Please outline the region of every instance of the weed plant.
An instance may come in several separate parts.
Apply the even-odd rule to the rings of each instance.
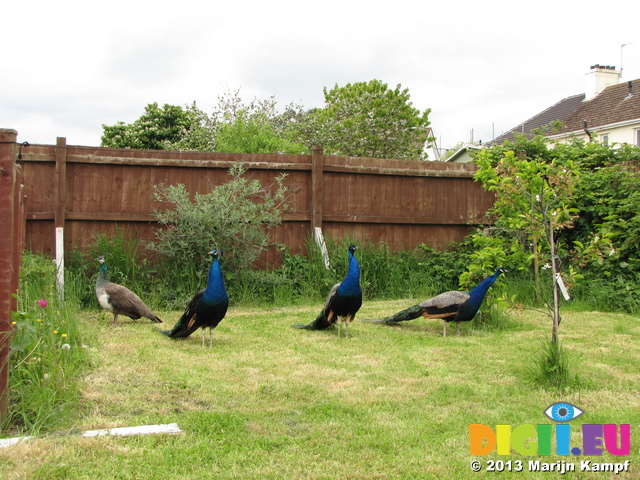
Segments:
[[[565,390],[569,388],[579,388],[582,383],[579,377],[575,372],[575,368],[571,369],[571,361],[569,353],[560,341],[552,342],[549,337],[541,341],[540,349],[533,357],[530,367],[530,372],[533,380],[538,384],[544,388],[550,389]]]
[[[78,306],[73,285],[65,291],[66,300],[59,299],[54,285],[56,274],[55,268],[50,258],[35,255],[24,252],[23,257],[20,288],[18,297],[19,309],[12,317],[13,328],[9,359],[9,406],[7,418],[1,427],[4,432],[34,435],[68,421],[77,408],[80,394],[80,378],[89,365],[78,322]]]

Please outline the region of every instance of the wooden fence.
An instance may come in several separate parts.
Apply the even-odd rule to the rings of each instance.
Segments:
[[[17,311],[16,297],[22,249],[51,254],[60,250],[56,232],[63,232],[64,251],[86,250],[99,233],[112,237],[119,231],[124,238],[136,236],[143,244],[153,239],[158,225],[153,212],[166,207],[153,199],[154,185],[184,184],[191,194],[208,192],[211,187],[229,181],[228,169],[240,162],[247,170],[247,176],[268,185],[281,173],[287,173],[285,184],[295,192],[282,225],[272,230],[272,242],[285,244],[295,253],[303,252],[313,227],[320,227],[328,239],[348,237],[374,242],[385,242],[393,248],[413,248],[421,242],[437,249],[462,239],[492,205],[494,198],[473,181],[475,165],[380,159],[325,156],[319,146],[309,155],[194,153],[116,149],[66,145],[66,138],[58,138],[56,145],[20,145],[15,130],[0,129],[0,273],[0,361],[0,420],[6,415],[9,343],[11,331],[11,311]],[[261,257],[262,266],[277,266],[281,258],[273,247]]]
[[[313,227],[321,227],[327,238],[348,237],[376,242],[386,242],[393,248],[413,248],[421,242],[438,249],[461,239],[469,232],[470,226],[480,223],[486,210],[492,205],[493,197],[473,181],[475,165],[381,159],[326,156],[318,146],[311,155],[199,153],[189,152],[149,151],[76,146],[66,146],[66,138],[58,138],[56,145],[32,145],[22,151],[21,163],[27,200],[26,243],[29,250],[53,253],[55,246],[55,227],[63,227],[65,252],[75,248],[86,249],[98,234],[114,235],[117,229],[124,235],[134,235],[143,242],[152,240],[157,226],[153,211],[166,207],[153,199],[154,185],[184,184],[191,193],[206,193],[213,186],[230,181],[228,169],[239,162],[247,168],[247,176],[261,181],[264,185],[271,184],[276,174],[287,173],[285,184],[296,191],[282,225],[272,230],[272,242],[288,245],[293,253],[303,252],[306,240]],[[279,264],[278,250],[272,249],[262,256],[263,265],[272,266]]]
[[[8,392],[8,359],[12,328],[11,321],[11,312],[17,310],[17,300],[15,296],[19,282],[19,272],[24,236],[24,204],[22,200],[22,191],[16,159],[18,146],[16,144],[17,134],[16,130],[0,129],[0,280],[0,423],[5,417],[7,412]]]

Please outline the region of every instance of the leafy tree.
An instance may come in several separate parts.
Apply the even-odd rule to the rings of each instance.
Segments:
[[[300,139],[301,119],[307,115],[299,105],[291,104],[286,106],[284,113],[279,113],[276,109],[277,103],[273,97],[266,100],[254,99],[246,104],[239,95],[239,90],[234,91],[228,90],[219,96],[217,105],[212,113],[208,114],[197,107],[196,103],[183,108],[177,106],[165,105],[161,110],[156,103],[148,104],[143,115],[131,124],[120,122],[113,126],[103,126],[102,146],[117,148],[157,149],[188,151],[214,151],[236,153],[303,153],[309,150]]]
[[[186,134],[197,122],[196,111],[189,109],[185,110],[181,107],[165,104],[161,109],[156,102],[145,106],[145,113],[138,119],[129,125],[121,121],[112,126],[103,125],[103,135],[101,139],[101,147],[149,149],[161,150],[166,149],[173,144],[182,140]]]
[[[421,112],[412,106],[408,89],[402,89],[399,83],[395,89],[391,89],[378,79],[367,82],[359,82],[341,87],[337,85],[331,90],[324,89],[325,108],[313,110],[312,141],[323,146],[325,153],[352,156],[384,158],[415,159],[425,158],[423,147],[427,139],[427,128],[430,124],[428,117],[430,109]]]
[[[216,150],[216,126],[214,118],[198,108],[194,101],[190,106],[184,107],[189,117],[190,123],[188,128],[184,130],[183,135],[179,138],[166,144],[166,150],[187,151],[212,152]]]
[[[209,126],[210,136],[214,139],[215,151],[234,153],[303,153],[308,150],[304,144],[298,140],[298,133],[294,121],[304,114],[301,106],[292,103],[286,106],[284,114],[277,111],[277,103],[274,97],[263,100],[255,98],[248,103],[242,100],[239,90],[227,90],[219,96],[217,105],[209,119]]]
[[[640,149],[626,145],[612,148],[594,142],[584,146],[585,157],[581,179],[572,202],[581,212],[571,239],[580,252],[579,259],[589,271],[605,277],[619,276],[634,278],[640,271],[640,168]]]
[[[567,358],[559,340],[560,306],[563,289],[563,278],[573,285],[577,280],[590,282],[591,288],[587,290],[593,298],[602,290],[617,297],[614,301],[617,308],[635,309],[640,303],[640,290],[637,286],[640,275],[630,270],[637,264],[640,235],[640,178],[638,170],[639,148],[626,146],[606,146],[595,143],[546,144],[542,136],[529,140],[520,135],[515,141],[481,151],[475,156],[479,169],[475,178],[483,182],[483,186],[497,194],[493,213],[493,226],[489,237],[479,234],[473,236],[479,248],[477,255],[481,259],[489,254],[503,251],[510,261],[520,269],[533,268],[538,288],[542,291],[541,285],[551,286],[544,298],[552,324],[551,338],[536,360],[540,379],[558,386],[578,378],[569,374]],[[611,286],[601,283],[597,278],[611,277]]]
[[[270,124],[261,124],[252,119],[247,119],[244,115],[240,115],[231,123],[225,123],[218,126],[217,145],[216,151],[234,153],[284,153],[301,152],[305,150],[305,147],[283,138],[278,135]]]
[[[321,144],[328,154],[411,159],[425,159],[424,145],[427,140],[430,109],[421,112],[413,107],[408,92],[399,85],[393,90],[377,79],[324,90],[326,104],[324,108],[307,111],[300,105],[293,103],[286,105],[282,113],[277,110],[274,96],[263,100],[255,98],[249,102],[243,101],[238,91],[227,90],[218,97],[218,102],[211,115],[203,111],[194,103],[184,108],[169,105],[159,108],[157,103],[149,104],[140,118],[130,124],[120,122],[112,126],[103,125],[102,146],[117,148],[162,149],[248,153],[309,153],[314,145]]]

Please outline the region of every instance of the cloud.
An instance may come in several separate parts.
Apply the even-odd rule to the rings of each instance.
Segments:
[[[184,0],[176,4],[154,4],[117,0],[102,5],[74,0],[61,0],[55,4],[42,0],[23,0],[5,5],[2,16],[9,19],[0,31],[0,39],[12,59],[0,71],[0,126],[19,130],[25,140],[51,144],[57,136],[68,136],[68,143],[99,144],[103,124],[135,121],[149,103],[184,105],[196,101],[199,107],[209,111],[226,88],[240,89],[246,99],[275,96],[280,106],[294,101],[310,108],[324,105],[323,87],[376,79],[409,89],[414,107],[423,110],[431,107],[431,125],[446,147],[469,138],[472,129],[475,139],[486,141],[562,99],[584,90],[584,75],[593,63],[620,65],[622,43],[636,42],[624,47],[623,81],[640,77],[640,40],[634,15],[620,15],[615,22],[594,22],[593,11],[576,1],[541,0],[525,12],[508,0],[455,0],[441,3],[400,0],[382,5],[332,0],[312,5],[291,0],[214,2]]]

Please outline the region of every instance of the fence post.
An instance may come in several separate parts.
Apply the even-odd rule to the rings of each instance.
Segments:
[[[4,272],[0,276],[0,422],[6,418],[8,403],[8,374],[9,348],[11,332],[11,311],[17,309],[13,288],[14,281],[19,271],[19,264],[15,265],[14,248],[18,248],[16,214],[14,207],[17,169],[15,160],[17,131],[9,129],[0,129],[0,233],[0,272]]]
[[[66,137],[58,137],[56,145],[55,164],[54,191],[54,219],[56,228],[64,228],[65,224],[66,206],[66,162],[67,158]]]
[[[56,146],[55,165],[54,192],[54,212],[55,234],[55,262],[57,271],[56,282],[56,288],[58,296],[60,300],[64,299],[64,231],[66,219],[66,174],[67,152],[66,137],[58,137]]]
[[[13,221],[14,227],[12,248],[13,252],[12,264],[14,268],[12,272],[12,291],[17,292],[19,287],[20,275],[20,269],[23,251],[25,247],[26,223],[26,208],[24,191],[24,187],[21,183],[22,180],[19,167],[18,168],[16,182],[16,187],[14,187],[14,203],[13,208],[14,216]],[[18,302],[16,297],[12,295],[12,310],[17,312],[18,306]]]
[[[311,231],[314,232],[316,228],[322,228],[323,212],[324,176],[323,178],[324,162],[323,147],[315,144],[312,149],[311,162]]]

